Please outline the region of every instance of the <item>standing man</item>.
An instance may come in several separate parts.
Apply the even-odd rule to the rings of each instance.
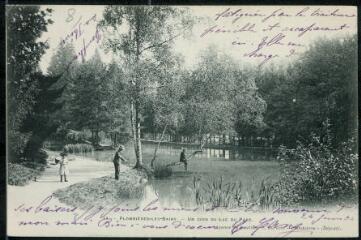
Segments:
[[[120,165],[120,161],[124,162],[128,162],[127,161],[121,154],[121,153],[124,149],[124,146],[122,145],[121,144],[115,154],[113,161],[115,170],[115,179],[117,180],[119,179]]]
[[[181,161],[184,165],[185,169],[186,172],[187,170],[187,163],[186,154],[186,150],[187,149],[183,148],[181,153],[180,156],[180,163]]]

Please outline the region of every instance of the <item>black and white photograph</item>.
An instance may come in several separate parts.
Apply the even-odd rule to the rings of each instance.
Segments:
[[[358,172],[358,64],[357,8],[352,6],[249,6],[83,5],[6,5],[6,38],[7,230],[9,236],[152,237],[357,237],[359,233],[358,202],[359,177]]]

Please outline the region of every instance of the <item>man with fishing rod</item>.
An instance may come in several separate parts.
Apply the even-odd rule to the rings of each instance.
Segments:
[[[183,147],[180,155],[180,163],[181,161],[184,165],[185,169],[186,172],[187,170],[187,162],[186,153],[186,149],[184,148]]]
[[[203,151],[201,150],[197,150],[192,153],[187,157],[186,156],[186,148],[182,148],[182,151],[180,155],[180,162],[184,164],[185,170],[186,172],[187,170],[188,160],[189,160],[198,153],[200,153]]]

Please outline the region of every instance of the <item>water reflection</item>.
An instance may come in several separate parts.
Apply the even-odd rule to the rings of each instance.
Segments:
[[[184,207],[189,208],[187,207],[192,207],[196,206],[195,197],[195,190],[193,187],[192,181],[193,177],[192,173],[179,172],[175,172],[171,178],[160,180],[154,179],[149,182],[149,185],[151,185],[154,192],[156,192],[159,197],[159,201],[161,206],[174,207],[172,208]]]
[[[251,191],[258,192],[261,181],[267,177],[276,180],[279,178],[279,164],[275,159],[273,150],[262,148],[226,148],[222,149],[210,148],[204,148],[202,152],[196,155],[188,162],[188,172],[184,171],[183,166],[176,166],[172,167],[172,176],[161,180],[154,179],[150,180],[144,191],[144,196],[141,200],[141,204],[146,204],[153,200],[158,198],[161,206],[174,208],[183,207],[188,208],[196,205],[196,201],[194,183],[194,179],[201,179],[199,183],[201,189],[206,189],[217,179],[223,176],[224,182],[232,182],[242,183],[242,196],[249,196]],[[158,153],[161,159],[171,162],[178,161],[182,146],[187,149],[187,155],[199,150],[198,146],[175,144],[161,144]],[[93,153],[87,153],[86,155],[99,161],[112,161],[114,156],[114,151],[96,151]],[[143,143],[143,161],[148,165],[157,143]],[[127,145],[123,155],[129,159],[134,161],[134,151],[132,145]],[[134,162],[128,162],[128,166],[134,166]]]
[[[275,156],[275,150],[267,148],[239,148],[235,147],[235,148],[222,149],[208,148],[204,148],[203,152],[195,154],[194,158],[203,159],[228,160],[234,161],[237,160],[267,161],[274,160]],[[188,155],[195,151],[200,149],[196,146],[169,144],[161,144],[158,151],[161,155],[162,154],[173,156],[179,156],[181,148],[186,148]],[[154,149],[157,144],[147,143],[143,145],[146,148],[150,148]]]
[[[275,160],[275,149],[263,148],[241,148],[238,147],[234,148],[222,149],[208,148],[204,148],[202,152],[195,154],[192,158],[196,159],[209,160],[216,160],[239,161],[237,160],[246,161],[270,161]],[[158,155],[164,155],[171,156],[175,159],[179,159],[180,153],[182,148],[185,148],[187,151],[187,155],[192,154],[194,151],[199,150],[199,146],[182,145],[178,144],[161,144],[158,150]],[[115,151],[110,151],[96,151],[92,153],[86,153],[85,156],[92,157],[99,161],[112,161]],[[143,154],[152,154],[157,144],[153,143],[143,143],[142,148]],[[134,152],[132,145],[127,145],[124,152],[124,156],[129,158],[133,158]]]

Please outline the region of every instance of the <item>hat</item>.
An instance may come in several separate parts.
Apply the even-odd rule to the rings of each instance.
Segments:
[[[124,145],[119,145],[118,150],[124,150],[125,149]]]

